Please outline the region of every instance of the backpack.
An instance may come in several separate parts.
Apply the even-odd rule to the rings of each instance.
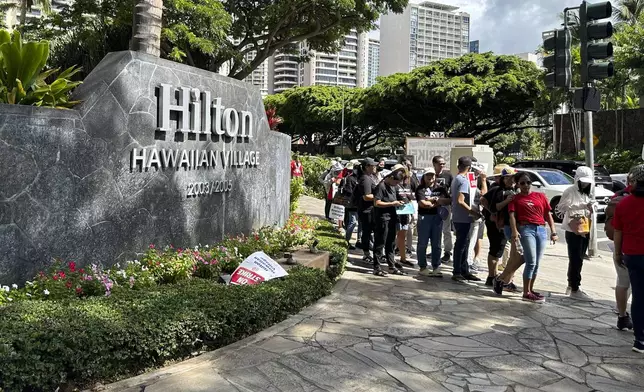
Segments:
[[[612,241],[614,240],[614,228],[612,224],[612,220],[614,216],[616,206],[617,206],[622,199],[629,194],[624,193],[618,196],[617,196],[610,200],[605,210],[605,221],[604,230],[608,238]]]

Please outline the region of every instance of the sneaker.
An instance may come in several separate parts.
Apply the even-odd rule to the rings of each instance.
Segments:
[[[570,296],[570,295],[572,291],[572,289],[569,285],[566,289],[565,294],[566,296]]]
[[[466,279],[461,275],[453,275],[451,279],[456,282],[459,283],[466,283]]]
[[[518,292],[519,291],[517,286],[512,282],[511,282],[507,284],[503,284],[502,290],[507,292],[514,293]]]
[[[362,262],[363,260],[363,262],[372,264],[374,260],[373,259],[371,256],[363,256]]]
[[[644,354],[644,343],[643,343],[639,341],[635,341],[632,348],[632,351]]]
[[[494,281],[495,277],[492,277],[488,276],[485,283],[485,286],[492,287],[494,285]]]
[[[429,276],[434,277],[438,277],[442,278],[443,277],[443,273],[441,271],[441,267],[439,266],[432,271]]]
[[[465,275],[464,278],[469,281],[476,281],[474,282],[482,281],[482,279],[481,279],[475,275],[470,273],[470,274]]]
[[[536,292],[532,291],[532,294],[539,298],[545,299],[545,296],[538,292]]]
[[[479,267],[476,265],[473,264],[469,267],[470,271],[477,273],[475,272],[479,272]]]
[[[620,330],[629,329],[627,330],[632,330],[633,328],[633,324],[630,315],[627,313],[626,315],[622,317],[618,316],[617,327]]]
[[[571,291],[570,296],[570,298],[575,299],[581,301],[593,301],[593,299],[580,289],[576,290],[578,291]]]
[[[348,250],[356,250],[356,246],[355,246],[350,243],[348,243]]]
[[[531,292],[527,294],[525,294],[523,295],[522,300],[527,302],[540,303],[544,303],[545,301],[546,300],[542,297],[537,296],[533,293]]]
[[[498,295],[501,296],[504,288],[504,282],[498,278],[500,277],[498,276],[494,278],[493,287],[494,292]]]
[[[401,260],[400,263],[401,264],[405,266],[411,267],[415,267],[415,264],[408,260]]]
[[[445,252],[441,260],[444,263],[449,263],[452,255],[451,252]]]
[[[433,271],[431,271],[427,268],[421,268],[419,272],[418,271],[418,275],[423,276],[427,276],[425,277],[432,276]]]

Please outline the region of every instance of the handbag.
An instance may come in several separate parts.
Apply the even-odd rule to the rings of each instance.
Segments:
[[[351,208],[352,206],[352,198],[351,196],[343,195],[342,193],[338,192],[337,192],[332,201],[333,204],[336,204],[344,206],[346,208]]]
[[[570,229],[574,234],[581,235],[586,235],[590,233],[590,223],[589,219],[585,216],[575,216],[570,219],[569,224]]]

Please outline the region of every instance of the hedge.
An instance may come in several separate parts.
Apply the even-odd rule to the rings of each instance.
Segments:
[[[18,301],[0,308],[0,390],[8,391],[69,389],[87,387],[97,382],[107,383],[136,375],[155,367],[163,366],[167,361],[187,359],[201,352],[225,346],[267,328],[331,292],[332,282],[338,279],[346,265],[347,251],[342,238],[329,222],[320,222],[314,234],[319,241],[318,249],[331,251],[331,267],[327,273],[298,266],[290,270],[287,277],[252,286],[226,286],[210,280],[194,278],[174,284],[158,285],[145,290],[116,291],[109,297],[65,298],[54,301]]]

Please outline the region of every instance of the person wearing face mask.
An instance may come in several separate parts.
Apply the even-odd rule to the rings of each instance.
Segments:
[[[573,299],[588,301],[593,301],[590,297],[580,289],[583,260],[589,245],[590,219],[593,208],[593,201],[590,196],[591,188],[594,183],[594,173],[592,169],[586,166],[581,166],[576,169],[574,184],[564,191],[556,209],[557,215],[563,218],[562,227],[565,231],[569,262],[568,267],[568,287],[566,293]]]

